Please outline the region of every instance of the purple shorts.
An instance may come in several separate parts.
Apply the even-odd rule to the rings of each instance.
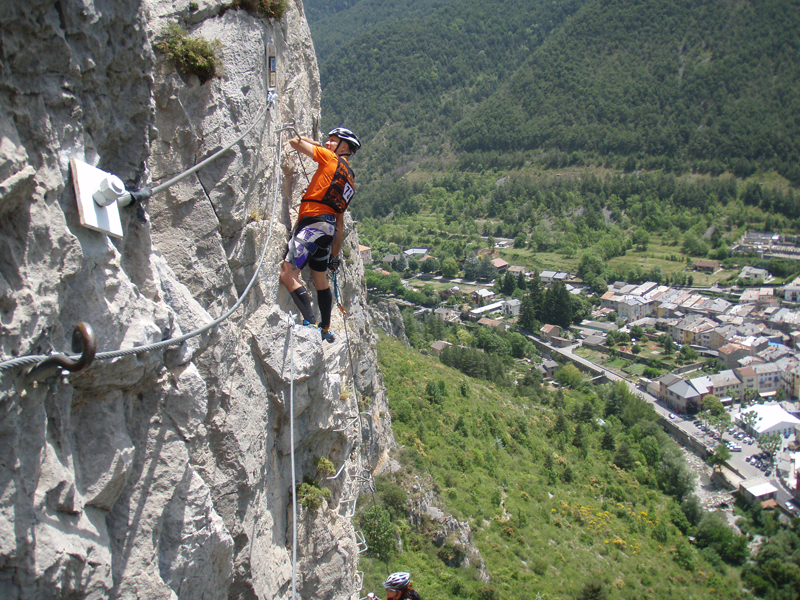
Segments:
[[[336,231],[336,222],[325,220],[312,223],[299,229],[289,241],[287,254],[284,260],[291,263],[297,269],[302,269],[307,263],[313,271],[327,272],[327,261],[330,254],[330,247],[334,239]]]

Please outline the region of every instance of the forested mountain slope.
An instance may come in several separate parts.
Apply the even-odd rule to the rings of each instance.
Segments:
[[[760,167],[772,168],[800,184],[798,121],[800,110],[800,83],[796,78],[800,64],[800,6],[792,2],[734,3],[649,0],[635,3],[620,1],[590,2],[532,55],[507,84],[459,125],[451,136],[457,148],[469,151],[555,149],[586,154],[594,162],[610,155],[637,158],[639,167],[662,168],[677,160],[702,171],[720,172],[724,168],[746,174]]]
[[[583,4],[582,0],[572,0],[557,3],[516,0],[476,3],[459,0],[422,18],[410,18],[381,24],[320,61],[320,71],[323,88],[323,117],[325,123],[348,123],[370,147],[359,159],[359,182],[426,157],[439,155],[448,143],[447,134],[471,109],[490,96],[544,40]]]
[[[308,22],[313,36],[316,53],[320,62],[324,61],[334,50],[341,46],[348,48],[353,41],[380,24],[412,17],[424,17],[434,11],[456,0],[409,0],[405,2],[387,2],[383,0],[305,0],[304,5]]]
[[[339,36],[350,41],[320,59],[325,123],[348,123],[368,145],[358,163],[361,183],[391,172],[402,173],[428,158],[447,165],[455,154],[461,168],[514,167],[533,161],[547,166],[584,165],[721,173],[728,170],[745,177],[759,169],[774,170],[795,184],[800,183],[800,93],[800,6],[788,0],[771,0],[760,3],[665,0],[575,0],[560,2],[488,0],[479,4],[456,0],[440,8],[432,1],[428,15],[421,0],[411,4],[412,17],[379,23],[362,35],[342,29]],[[367,19],[374,5],[364,2],[330,16],[330,32],[340,15],[354,23],[356,13]],[[323,2],[308,2],[312,14]]]

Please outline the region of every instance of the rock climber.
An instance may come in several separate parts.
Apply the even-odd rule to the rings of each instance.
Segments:
[[[308,138],[300,136],[289,141],[292,148],[312,158],[319,165],[301,201],[298,218],[280,273],[280,280],[290,293],[303,318],[303,325],[319,329],[323,340],[332,343],[336,338],[330,326],[333,296],[328,283],[327,270],[334,272],[340,265],[340,254],[344,225],[344,214],[354,194],[354,177],[347,160],[361,147],[361,143],[353,132],[343,127],[337,127],[329,132],[325,145]],[[321,318],[318,327],[311,305],[310,297],[300,278],[300,270],[308,263],[315,289]]]
[[[387,600],[422,600],[421,596],[413,588],[410,578],[410,574],[406,572],[397,572],[392,574],[383,582],[383,586],[386,590],[387,594]]]

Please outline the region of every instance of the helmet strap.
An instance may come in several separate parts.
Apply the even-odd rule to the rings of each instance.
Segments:
[[[340,138],[339,137],[339,141],[334,151],[338,156],[338,151],[342,143],[347,143],[347,147],[349,151],[350,149],[350,144],[348,143],[344,140]],[[352,156],[352,152],[348,152],[348,153],[342,155],[348,157]]]

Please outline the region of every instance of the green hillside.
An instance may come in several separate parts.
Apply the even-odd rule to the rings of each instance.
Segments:
[[[348,123],[366,144],[354,161],[359,193],[352,207],[362,237],[378,257],[401,246],[426,246],[441,263],[449,257],[461,264],[486,243],[479,235],[514,238],[514,247],[500,253],[505,260],[533,269],[562,269],[581,273],[599,292],[607,281],[618,279],[686,282],[685,266],[695,258],[720,259],[731,273],[758,257],[729,258],[728,250],[748,228],[794,234],[800,231],[800,109],[800,5],[784,0],[721,3],[643,0],[635,3],[612,0],[469,2],[454,0],[444,5],[416,0],[404,18],[391,6],[363,1],[331,14],[329,19],[362,18],[367,32],[321,59],[324,123]],[[781,277],[790,277],[793,265],[762,265]]]
[[[366,3],[332,15],[360,15],[371,23],[363,35],[339,36],[353,41],[322,57],[321,66],[324,122],[350,124],[368,145],[358,164],[363,181],[390,173],[401,173],[425,161],[448,164],[453,152],[475,154],[466,164],[486,166],[497,153],[522,153],[522,160],[548,164],[554,153],[570,164],[720,173],[728,170],[745,177],[758,169],[773,170],[800,184],[800,125],[796,116],[800,113],[800,5],[788,0],[769,0],[761,3],[663,0],[576,0],[561,2],[487,0],[480,3],[455,0],[445,7],[429,3],[427,16],[416,18],[427,9],[422,1],[413,3],[410,18],[400,19],[389,8],[381,17]]]
[[[800,82],[796,76],[800,69],[800,4],[784,1],[719,3],[648,0],[634,3],[621,0],[588,3],[536,51],[501,90],[463,120],[452,134],[456,148],[467,151],[556,150],[584,155],[572,159],[602,164],[608,156],[617,157],[618,165],[655,170],[688,164],[696,171],[718,173],[726,169],[745,176],[758,168],[773,169],[800,184]]]
[[[359,183],[390,172],[397,167],[407,167],[416,161],[441,154],[449,143],[447,134],[468,110],[491,96],[502,82],[508,79],[536,47],[582,4],[580,0],[557,2],[511,0],[476,3],[458,0],[423,17],[403,19],[381,24],[355,39],[346,47],[342,46],[321,61],[320,71],[323,87],[323,119],[325,123],[346,123],[357,132],[370,150],[357,158]]]
[[[534,376],[510,387],[471,379],[388,337],[379,342],[379,358],[388,393],[402,470],[377,480],[376,506],[368,495],[362,496],[357,523],[366,533],[372,551],[360,562],[365,574],[365,591],[377,591],[388,570],[410,570],[423,598],[532,599],[590,598],[729,599],[752,597],[740,588],[741,565],[749,553],[746,540],[711,516],[704,516],[692,494],[694,479],[676,445],[656,424],[653,410],[622,386],[588,387],[575,378],[566,393],[545,390]],[[480,564],[458,567],[465,553],[453,535],[434,543],[437,526],[425,518],[409,521],[407,496],[416,497],[427,488],[438,492],[441,507],[469,524],[491,580],[488,584],[480,580]],[[393,534],[402,539],[402,555],[396,552]]]
[[[335,50],[341,46],[346,48],[360,36],[371,30],[380,24],[415,17],[423,17],[455,0],[411,0],[400,3],[381,0],[304,0],[304,6],[314,42],[318,60],[323,61]]]

